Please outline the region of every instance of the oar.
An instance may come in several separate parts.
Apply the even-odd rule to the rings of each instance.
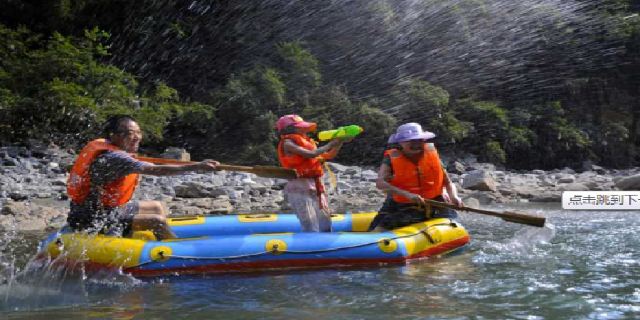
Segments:
[[[295,170],[274,166],[263,166],[259,165],[255,166],[243,166],[235,165],[221,164],[217,166],[220,170],[249,172],[261,177],[287,179],[293,179],[297,178],[297,174]],[[193,164],[197,162],[172,159],[158,158],[140,156],[136,156],[136,158],[142,161],[149,162],[156,164]]]
[[[445,203],[432,200],[424,200],[428,204],[437,207],[448,208],[456,210],[460,210],[478,213],[493,216],[499,217],[506,221],[522,224],[538,227],[544,227],[546,218],[537,216],[528,215],[524,213],[514,212],[505,211],[501,212],[480,209],[469,207],[458,207],[452,204]]]

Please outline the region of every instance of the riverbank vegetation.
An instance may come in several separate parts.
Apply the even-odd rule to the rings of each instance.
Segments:
[[[317,2],[283,5],[276,1],[239,1],[228,4],[163,0],[130,2],[93,0],[77,1],[8,1],[0,17],[0,125],[1,144],[24,143],[34,138],[74,148],[99,133],[99,124],[111,114],[128,113],[138,118],[146,134],[146,150],[161,150],[165,146],[184,146],[196,158],[210,158],[239,163],[274,163],[277,137],[272,125],[279,116],[295,112],[327,129],[349,124],[362,125],[366,133],[348,145],[338,161],[353,164],[378,164],[387,139],[399,122],[417,121],[438,135],[436,142],[448,154],[475,153],[481,160],[519,169],[579,167],[587,160],[609,167],[639,166],[640,101],[640,1],[600,1],[600,8],[583,3],[581,8],[514,5],[509,12],[501,12],[495,1],[450,1],[425,1],[411,16],[408,8],[390,1],[370,1],[329,4]],[[510,18],[527,12],[518,23]]]

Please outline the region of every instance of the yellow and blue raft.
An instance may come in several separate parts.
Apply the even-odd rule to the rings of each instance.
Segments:
[[[455,221],[445,218],[438,218],[385,232],[366,232],[376,212],[333,214],[332,219],[334,233],[313,233],[301,232],[299,222],[294,214],[258,214],[215,216],[189,216],[169,218],[168,222],[178,238],[158,242],[150,231],[138,231],[130,238],[74,233],[64,229],[51,235],[42,243],[39,258],[75,266],[81,265],[84,269],[119,269],[134,276],[152,276],[240,271],[253,271],[275,269],[401,264],[413,259],[448,254],[459,250],[469,243],[470,238],[465,228]]]

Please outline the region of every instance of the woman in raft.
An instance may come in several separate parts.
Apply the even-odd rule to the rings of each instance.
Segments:
[[[425,199],[445,202],[450,202],[459,207],[465,206],[457,193],[457,189],[451,181],[443,167],[437,151],[433,143],[427,141],[435,137],[434,133],[423,130],[419,123],[407,123],[398,127],[396,133],[391,135],[388,141],[389,144],[399,144],[400,148],[393,148],[385,151],[383,160],[379,170],[376,186],[388,195],[378,214],[374,219],[369,230],[389,230],[437,217],[456,218],[458,214],[454,210],[443,208],[435,208],[427,213],[424,209],[430,207],[425,203]]]

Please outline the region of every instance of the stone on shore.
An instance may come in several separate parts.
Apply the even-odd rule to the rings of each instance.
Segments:
[[[496,191],[496,184],[493,178],[489,175],[487,171],[483,170],[475,170],[470,172],[463,176],[462,188],[471,190],[486,191]]]
[[[639,174],[627,177],[621,179],[615,183],[615,187],[620,190],[640,190],[640,174]]]
[[[9,230],[14,229],[24,231],[35,231],[60,228],[66,221],[66,213],[64,209],[30,204],[26,202],[7,201],[0,211],[0,230]]]

